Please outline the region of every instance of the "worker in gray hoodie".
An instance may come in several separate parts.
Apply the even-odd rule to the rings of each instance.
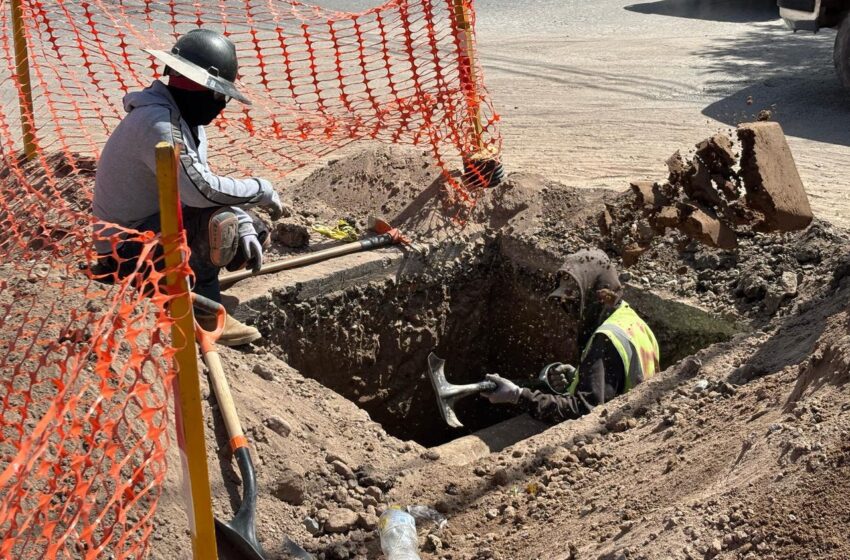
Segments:
[[[178,183],[183,212],[183,224],[192,253],[189,264],[196,276],[192,291],[221,303],[218,273],[223,266],[231,270],[247,266],[258,272],[262,264],[264,243],[269,229],[255,216],[244,209],[256,206],[267,208],[272,219],[277,219],[283,211],[279,197],[269,181],[256,177],[242,179],[215,175],[208,165],[208,145],[204,128],[220,114],[231,99],[247,104],[251,103],[235,86],[238,63],[234,44],[218,32],[196,28],[178,39],[170,52],[146,50],[166,65],[164,76],[168,82],[156,80],[146,89],[125,95],[123,102],[127,114],[109,137],[98,162],[92,212],[101,221],[95,227],[95,244],[101,256],[100,263],[123,277],[135,271],[142,244],[123,239],[122,232],[109,224],[142,231],[160,231],[160,224],[155,155],[155,145],[162,141],[181,146]],[[228,316],[219,344],[232,346],[250,343],[260,338],[259,331]],[[213,330],[215,318],[196,308],[196,318],[204,329]]]

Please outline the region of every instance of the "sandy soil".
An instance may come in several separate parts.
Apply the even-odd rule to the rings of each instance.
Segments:
[[[503,0],[476,1],[479,50],[490,94],[502,118],[504,155],[508,170],[534,172],[572,186],[622,189],[631,179],[662,179],[666,172],[662,162],[674,151],[693,149],[693,141],[751,119],[764,108],[784,127],[817,216],[839,225],[850,226],[847,161],[850,156],[850,94],[840,88],[832,68],[833,30],[825,30],[817,35],[790,32],[781,24],[774,1],[702,0],[593,0],[538,0],[520,3]],[[321,4],[348,11],[373,6],[380,2],[322,0]]]
[[[380,207],[389,208],[399,224],[439,249],[408,255],[403,268],[421,263],[420,273],[389,272],[377,280],[335,289],[326,300],[315,294],[294,306],[289,302],[300,286],[266,282],[267,294],[258,293],[256,322],[268,338],[255,349],[224,349],[223,356],[242,418],[256,453],[260,484],[258,534],[273,558],[285,558],[281,543],[287,534],[320,558],[380,558],[381,554],[374,527],[381,509],[392,503],[427,505],[445,514],[449,525],[441,530],[424,521],[419,524],[423,558],[465,559],[506,558],[682,558],[846,558],[850,552],[843,537],[849,522],[846,501],[850,456],[846,395],[850,362],[848,283],[850,238],[845,230],[818,221],[802,233],[750,236],[734,252],[705,249],[685,242],[674,232],[659,237],[629,272],[632,286],[673,299],[692,302],[739,320],[745,331],[672,365],[658,377],[582,419],[564,423],[476,461],[467,462],[451,447],[424,448],[414,441],[399,440],[364,410],[375,397],[372,378],[352,376],[348,384],[338,382],[349,362],[332,363],[342,344],[350,344],[352,364],[373,351],[381,322],[398,323],[401,333],[388,348],[403,365],[406,352],[419,352],[420,325],[438,325],[447,319],[443,311],[458,301],[449,284],[424,306],[415,286],[443,273],[456,277],[484,246],[475,239],[500,238],[500,251],[534,270],[554,270],[559,258],[578,247],[606,243],[596,224],[604,202],[623,195],[596,190],[574,189],[533,175],[517,174],[482,199],[472,226],[441,242],[429,237],[428,218],[433,209],[411,190],[388,192],[402,179],[423,173],[418,154],[378,150],[340,161],[305,181],[315,198],[301,218],[326,219],[339,214],[336,197],[357,220]],[[239,483],[228,453],[217,451],[225,440],[212,396],[204,400],[216,513],[227,519],[238,502]],[[187,558],[176,470],[171,469],[152,544],[152,558]],[[322,340],[307,376],[282,360],[296,347],[280,343],[280,337],[299,337],[308,343]],[[364,176],[372,189],[342,190],[329,177]],[[383,305],[394,308],[403,321],[373,316]],[[390,288],[411,294],[406,301],[380,295]],[[792,273],[799,282],[790,294],[782,272]],[[780,296],[778,306],[770,305],[771,294]],[[335,392],[316,381],[324,376]]]
[[[396,438],[357,404],[313,379],[323,372],[294,370],[271,329],[295,286],[266,285],[259,315],[251,316],[267,337],[261,346],[222,351],[238,409],[254,450],[260,485],[258,534],[273,558],[286,558],[281,545],[285,534],[324,559],[379,558],[376,517],[388,503],[420,504],[435,508],[448,518],[447,529],[419,523],[423,558],[683,559],[848,558],[850,456],[847,393],[850,371],[850,247],[846,164],[850,143],[846,125],[850,99],[837,85],[830,67],[831,35],[790,35],[769,11],[716,0],[700,11],[696,0],[631,3],[620,0],[511,2],[479,1],[479,37],[489,88],[503,116],[504,157],[512,179],[483,199],[460,229],[420,154],[378,150],[339,161],[298,184],[312,169],[303,170],[284,193],[295,226],[350,216],[363,223],[369,214],[383,214],[410,233],[425,250],[404,253],[415,270],[456,274],[491,242],[544,277],[565,253],[592,244],[612,249],[597,227],[597,216],[636,178],[664,179],[666,157],[767,108],[785,129],[818,218],[804,233],[747,236],[734,252],[698,247],[674,233],[661,234],[627,274],[632,288],[693,304],[741,324],[742,333],[672,365],[655,379],[579,421],[563,423],[496,453],[459,467],[454,454]],[[149,556],[158,559],[190,558],[176,448],[172,444],[165,493],[157,512]],[[204,403],[216,515],[228,519],[239,502],[240,482],[228,452],[215,401],[205,385]],[[380,297],[384,288],[418,281],[416,273],[394,277],[390,268],[385,277],[334,292],[334,297],[356,308],[360,297]],[[374,344],[367,319],[354,317],[336,337]],[[421,320],[422,301],[387,300],[406,321]],[[403,341],[427,340],[427,330],[410,329]],[[333,316],[318,315],[308,317],[338,330]],[[291,252],[276,241],[271,255]],[[436,325],[444,316],[424,317]]]

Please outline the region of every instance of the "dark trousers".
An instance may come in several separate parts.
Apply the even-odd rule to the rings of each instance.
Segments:
[[[183,223],[191,253],[189,264],[195,276],[195,282],[191,291],[221,304],[221,292],[218,276],[220,268],[216,266],[211,262],[209,254],[209,246],[206,231],[211,213],[202,209],[183,207]],[[118,273],[121,278],[133,272],[137,266],[137,261],[142,249],[142,243],[127,241],[118,248],[117,253],[121,260],[118,266]],[[141,231],[148,231],[159,233],[161,228],[159,213],[146,218],[134,228]],[[159,269],[163,266],[162,259],[163,252],[161,246],[156,249],[156,265]]]

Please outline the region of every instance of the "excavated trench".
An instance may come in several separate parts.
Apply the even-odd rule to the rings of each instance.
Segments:
[[[434,270],[346,286],[329,286],[328,292],[306,294],[296,288],[276,293],[265,320],[272,334],[273,350],[301,373],[315,379],[360,406],[390,434],[403,440],[414,440],[430,448],[494,424],[517,413],[508,407],[493,406],[480,396],[459,400],[455,409],[465,428],[451,429],[441,419],[427,374],[427,356],[432,351],[446,360],[446,376],[451,383],[479,382],[486,373],[496,372],[513,379],[534,377],[545,364],[556,361],[577,362],[575,323],[562,310],[545,301],[555,281],[552,273],[520,266],[499,253],[495,242],[482,249],[476,259]],[[664,368],[710,344],[730,338],[737,330],[732,324],[687,305],[665,300],[649,293],[629,288],[625,297],[652,326],[659,340]]]

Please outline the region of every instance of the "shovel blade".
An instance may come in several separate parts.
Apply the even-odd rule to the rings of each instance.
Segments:
[[[215,519],[217,544],[219,551],[221,557],[228,558],[226,557],[234,558],[233,553],[239,554],[235,558],[250,560],[268,560],[260,545],[255,538],[251,540],[236,527],[228,523]],[[226,551],[232,552],[229,556]]]

